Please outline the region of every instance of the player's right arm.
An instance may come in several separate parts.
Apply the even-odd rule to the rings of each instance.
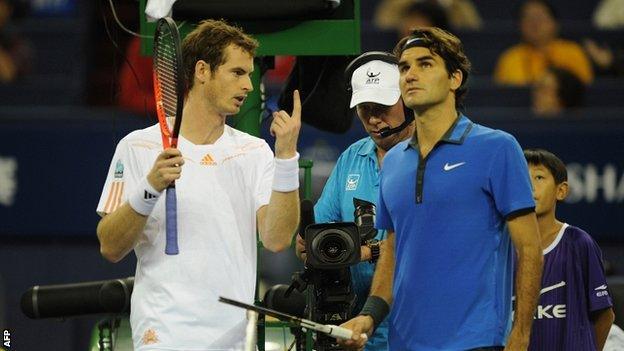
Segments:
[[[511,239],[518,256],[518,261],[515,282],[516,308],[512,328],[505,346],[505,351],[526,350],[529,346],[534,314],[539,300],[541,279],[543,268],[543,256],[540,244],[540,234],[535,212],[523,213],[508,218],[507,224]]]
[[[107,215],[100,220],[97,227],[97,234],[100,245],[100,252],[103,257],[109,261],[114,263],[118,262],[126,256],[134,247],[147,221],[147,217],[138,213],[126,202],[112,213]]]
[[[375,271],[371,287],[369,298],[381,298],[389,307],[392,303],[392,298],[393,280],[395,265],[395,255],[394,251],[395,243],[395,231],[387,230],[387,238],[382,245],[379,259]],[[351,349],[362,349],[368,340],[359,336],[363,333],[369,336],[373,334],[375,324],[379,324],[383,321],[374,321],[370,315],[359,315],[341,325],[341,327],[353,330],[353,338],[350,340],[339,340],[340,344]]]
[[[394,252],[395,242],[395,232],[388,229],[387,238],[383,243],[381,247],[379,260],[376,267],[371,288],[371,295],[377,296],[383,298],[389,306],[392,304],[392,289],[395,264],[395,256]]]
[[[135,246],[147,221],[148,215],[141,214],[131,206],[129,202],[125,202],[124,204],[102,218],[98,224],[97,229],[97,234],[100,245],[100,251],[103,257],[114,263],[118,262],[126,256]],[[180,178],[181,172],[181,167],[184,162],[182,155],[178,149],[169,148],[165,150],[157,157],[152,168],[147,176],[147,181],[154,189],[160,193],[172,182]],[[134,189],[142,193],[144,189]]]

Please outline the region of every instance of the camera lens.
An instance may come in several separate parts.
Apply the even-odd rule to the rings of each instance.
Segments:
[[[325,256],[329,258],[334,259],[339,258],[344,251],[344,243],[339,240],[328,240],[326,241],[321,249]]]
[[[355,208],[354,215],[354,221],[358,228],[362,241],[366,241],[371,239],[375,237],[378,233],[375,227],[375,218],[376,212],[374,203],[359,199],[355,198],[353,200]]]
[[[355,244],[350,235],[341,230],[329,229],[320,233],[315,239],[313,245],[314,247],[318,248],[318,252],[321,259],[326,263],[340,263],[346,261],[355,248]]]

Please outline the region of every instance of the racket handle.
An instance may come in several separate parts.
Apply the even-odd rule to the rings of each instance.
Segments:
[[[327,325],[330,329],[328,333],[327,334],[334,337],[343,339],[348,340],[352,338],[353,334],[353,332],[349,329],[348,329],[333,325]],[[367,334],[363,333],[359,337],[367,341],[368,337]]]
[[[326,326],[330,328],[328,333],[327,334],[334,337],[344,339],[351,339],[353,335],[353,332],[349,329],[348,329],[333,325],[328,325]]]
[[[166,190],[166,242],[165,253],[168,255],[176,255],[179,253],[178,244],[177,217],[177,208],[176,191],[175,186],[169,186]]]

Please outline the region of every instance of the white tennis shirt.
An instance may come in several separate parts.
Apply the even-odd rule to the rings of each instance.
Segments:
[[[222,296],[253,304],[256,275],[256,211],[269,202],[274,169],[273,154],[265,141],[234,129],[226,125],[223,135],[212,145],[195,145],[180,136],[178,147],[185,160],[180,179],[176,181],[179,255],[165,255],[165,196],[163,192],[147,222],[142,235],[134,249],[137,259],[134,289],[131,301],[131,323],[134,347],[136,351],[155,350],[241,350],[245,329],[245,311],[218,302],[218,297]],[[148,128],[132,132],[119,142],[109,169],[97,210],[100,215],[108,214],[127,201],[128,195],[136,191],[136,186],[150,171],[158,154],[163,150],[158,124]]]

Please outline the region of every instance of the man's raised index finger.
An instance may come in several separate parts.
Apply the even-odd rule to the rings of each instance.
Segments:
[[[291,117],[295,118],[300,119],[301,115],[301,106],[300,95],[298,90],[294,90],[293,93],[293,110],[291,116]]]

